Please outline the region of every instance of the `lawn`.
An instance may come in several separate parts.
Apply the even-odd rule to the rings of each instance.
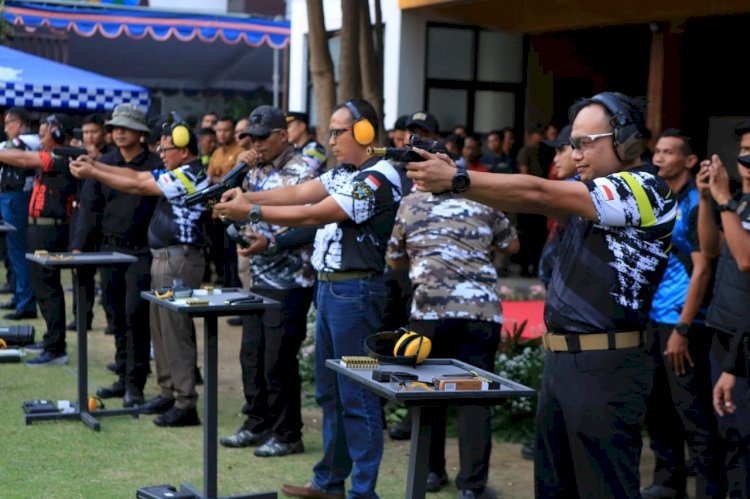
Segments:
[[[0,467],[3,479],[1,498],[132,498],[138,488],[151,485],[189,483],[201,487],[203,471],[203,427],[171,429],[160,428],[152,424],[153,416],[116,416],[101,419],[101,432],[95,432],[76,421],[37,422],[30,426],[25,426],[20,403],[30,399],[74,400],[76,396],[76,342],[74,333],[67,336],[70,365],[31,369],[21,364],[0,364],[0,420],[5,431],[0,452]],[[249,449],[218,449],[219,494],[226,495],[278,489],[282,483],[302,484],[309,480],[312,467],[321,455],[320,412],[311,400],[311,393],[305,393],[304,434],[306,453],[282,458],[256,458]],[[239,327],[230,327],[220,319],[219,386],[219,436],[235,432],[242,422],[239,411],[243,402],[238,357],[241,332]],[[519,458],[520,445],[495,442],[489,483],[507,498],[524,498],[533,496],[532,464]],[[114,352],[113,338],[103,334],[104,322],[102,310],[98,305],[95,309],[94,328],[89,333],[89,393],[116,380],[104,367]],[[393,442],[386,438],[385,454],[381,467],[377,491],[382,498],[403,498],[408,458],[408,442]],[[453,478],[457,470],[457,439],[449,439],[446,451],[449,475]],[[456,489],[452,484],[438,494],[429,494],[430,499],[455,498]],[[158,394],[155,379],[151,375],[145,390],[147,399]],[[44,329],[43,320],[24,321],[35,326],[37,340],[41,339]],[[200,356],[198,365],[202,365],[202,320],[197,320]],[[106,401],[107,407],[120,407],[120,398]],[[66,293],[66,299],[70,305],[71,293]],[[65,279],[69,284],[69,273],[64,272]]]

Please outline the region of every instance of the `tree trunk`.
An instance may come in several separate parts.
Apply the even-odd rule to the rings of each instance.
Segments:
[[[328,43],[328,37],[326,32],[322,0],[307,0],[309,30],[308,39],[310,62],[310,70],[316,103],[316,126],[318,139],[323,145],[328,145],[328,133],[330,117],[336,102],[336,88],[333,64]]]
[[[382,141],[385,131],[383,120],[383,46],[380,0],[375,0],[376,26],[371,25],[370,18],[369,5],[365,2],[361,3],[360,22],[359,53],[361,66],[363,97],[373,105],[377,113],[380,125],[378,136]]]
[[[367,5],[367,0],[342,0],[342,23],[340,43],[339,82],[339,100],[344,101],[362,96],[362,88],[360,72],[359,46],[360,18],[363,4]]]

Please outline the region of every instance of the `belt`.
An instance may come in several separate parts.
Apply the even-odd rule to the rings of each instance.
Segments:
[[[194,246],[186,245],[175,245],[157,249],[151,249],[150,251],[154,258],[164,258],[180,256],[184,256],[192,251],[200,251],[200,249]]]
[[[335,282],[363,278],[370,278],[378,274],[374,271],[348,271],[344,272],[318,272],[318,280],[326,282]]]
[[[31,225],[62,225],[66,223],[64,219],[55,218],[49,217],[28,217],[28,223]]]
[[[569,352],[573,353],[583,351],[617,350],[621,349],[638,347],[645,343],[644,332],[640,331],[630,331],[626,332],[593,333],[589,334],[558,334],[545,332],[542,337],[543,345],[548,351],[557,352]]]
[[[132,239],[127,238],[119,236],[113,236],[104,236],[104,240],[103,245],[112,248],[118,248],[127,249],[133,251],[144,251],[149,248],[145,245],[135,245],[131,243]]]

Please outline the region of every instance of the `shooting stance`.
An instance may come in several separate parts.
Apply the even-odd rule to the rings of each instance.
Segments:
[[[148,242],[153,258],[151,266],[152,286],[156,289],[172,288],[180,284],[189,288],[200,287],[205,265],[202,248],[205,243],[204,232],[205,211],[202,205],[188,207],[183,204],[184,196],[208,186],[208,179],[198,156],[197,137],[184,122],[170,122],[164,124],[158,150],[165,168],[148,171],[139,171],[126,167],[106,165],[85,156],[71,163],[71,170],[78,178],[93,178],[117,190],[141,196],[158,196],[159,200],[148,228]],[[156,363],[157,379],[161,389],[160,395],[141,406],[144,413],[161,413],[153,422],[159,426],[189,426],[201,424],[196,410],[197,394],[195,389],[196,349],[194,325],[191,318],[156,305],[152,303],[150,307],[150,326]]]
[[[384,256],[401,195],[400,176],[389,162],[368,156],[367,149],[376,140],[377,116],[372,106],[364,100],[355,99],[339,105],[334,109],[330,122],[330,147],[340,166],[300,185],[280,187],[269,191],[243,193],[238,189],[228,191],[214,208],[216,214],[237,221],[264,222],[291,227],[321,227],[316,232],[312,265],[318,273],[316,296],[317,312],[315,366],[316,400],[323,410],[323,457],[314,468],[312,481],[303,486],[284,485],[281,492],[294,497],[343,498],[346,478],[351,471],[351,497],[376,497],[375,488],[383,447],[381,408],[378,396],[324,367],[326,359],[362,354],[365,337],[376,332],[380,325],[385,301]]]
[[[641,431],[654,371],[653,362],[644,347],[650,305],[665,268],[676,211],[675,197],[653,167],[640,162],[642,136],[646,131],[641,103],[621,94],[606,92],[578,102],[569,110],[573,124],[570,140],[579,181],[559,182],[532,176],[470,172],[455,168],[453,161],[445,155],[422,153],[426,161],[408,164],[409,174],[419,190],[429,192],[456,191],[473,200],[504,210],[571,218],[551,277],[545,309],[545,321],[550,332],[543,337],[547,352],[536,421],[535,483],[537,497],[639,497],[640,477]]]

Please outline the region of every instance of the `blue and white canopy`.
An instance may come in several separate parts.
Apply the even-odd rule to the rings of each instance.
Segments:
[[[149,92],[145,88],[5,47],[0,46],[0,107],[20,106],[29,109],[45,109],[91,111],[109,111],[122,102],[130,102],[147,112],[150,104]]]

